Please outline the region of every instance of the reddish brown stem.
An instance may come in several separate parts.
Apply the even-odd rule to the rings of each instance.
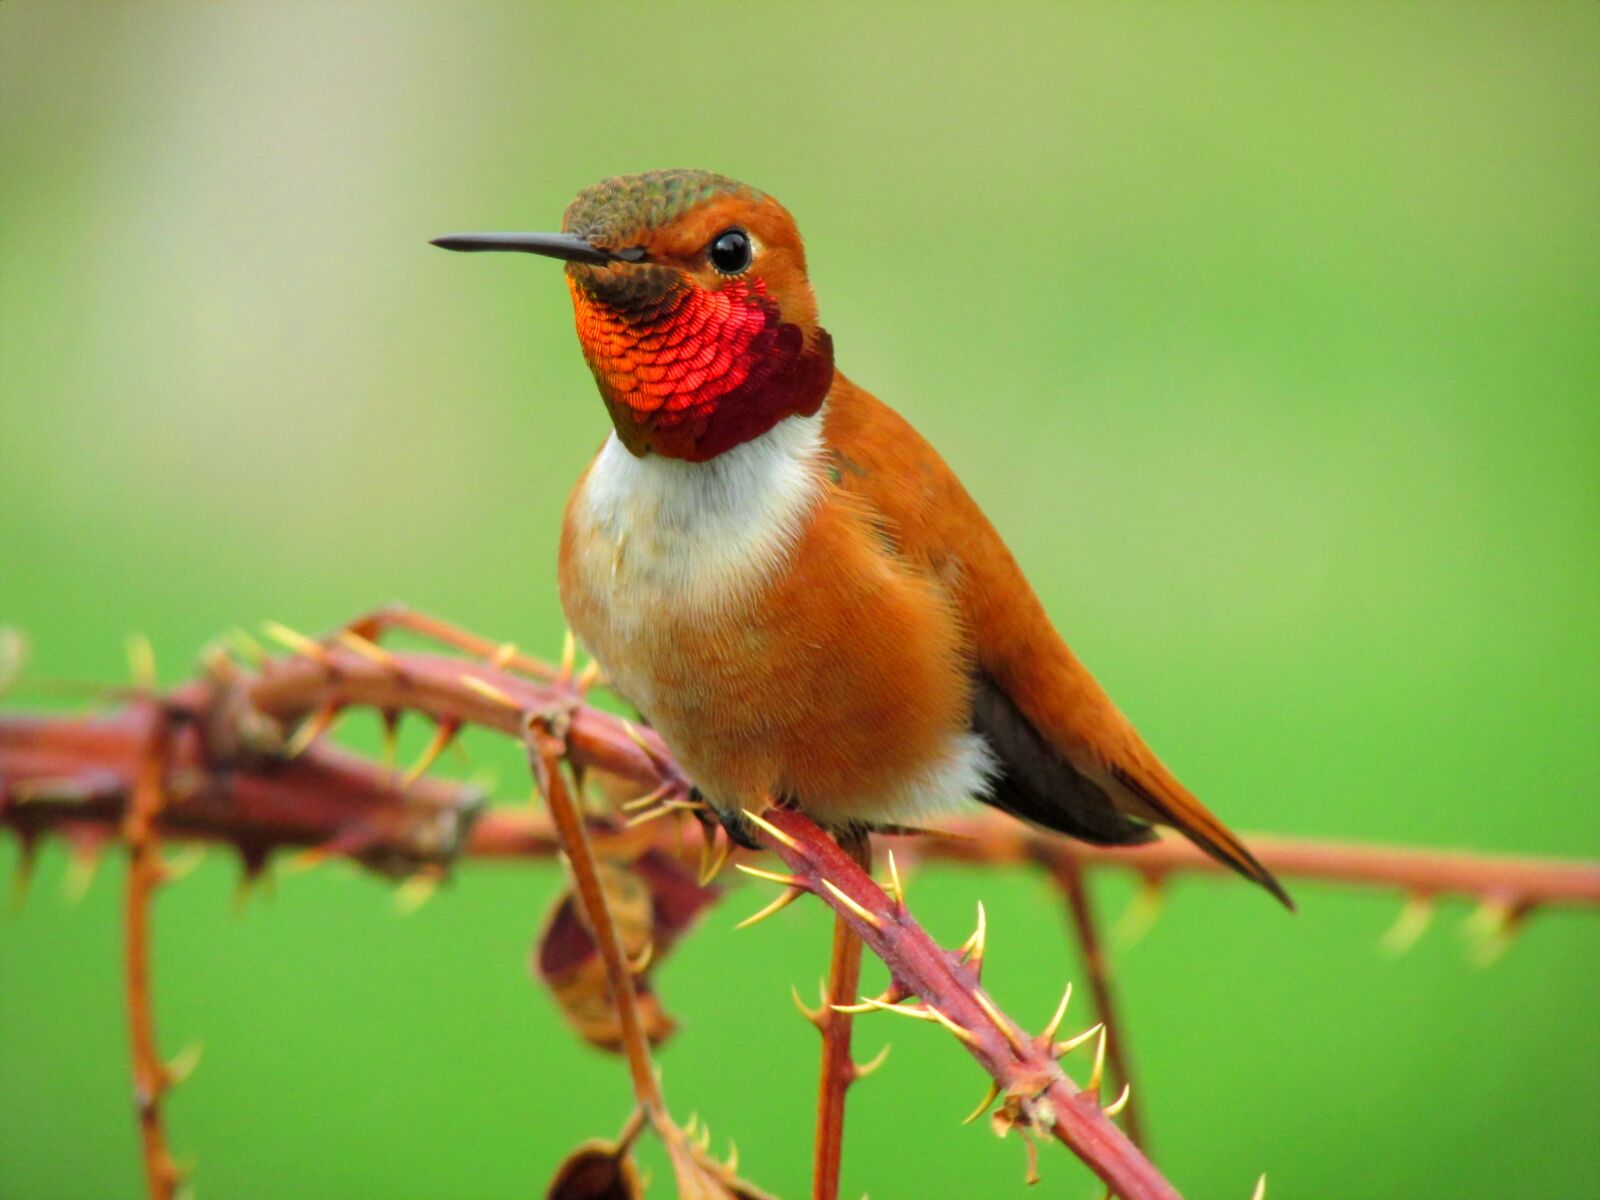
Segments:
[[[1079,1090],[1065,1075],[1049,1049],[1038,1044],[997,1008],[980,986],[974,971],[931,940],[901,903],[892,900],[853,860],[807,818],[795,812],[772,808],[763,815],[773,832],[763,831],[762,842],[786,863],[798,883],[828,904],[890,969],[895,981],[939,1017],[1005,1092],[1002,1110],[1007,1125],[1049,1132],[1069,1147],[1123,1200],[1176,1200],[1178,1193],[1102,1110],[1097,1090]]]
[[[652,1064],[649,1044],[639,1017],[634,984],[598,874],[595,858],[584,829],[583,817],[566,786],[561,769],[565,743],[537,720],[530,722],[527,733],[530,758],[541,785],[574,881],[575,891],[605,967],[609,989],[618,1014],[623,1045],[638,1102],[650,1115],[662,1114],[662,1097]]]
[[[135,1106],[141,1139],[148,1191],[153,1200],[171,1200],[180,1178],[168,1149],[161,1103],[172,1080],[159,1054],[152,1000],[150,912],[151,900],[162,882],[163,872],[156,820],[163,802],[171,728],[167,714],[152,708],[148,733],[141,752],[123,833],[130,852],[125,909],[125,969]]]
[[[1128,1100],[1122,1112],[1123,1126],[1134,1143],[1149,1152],[1139,1115],[1139,1099],[1134,1090],[1124,1023],[1120,1020],[1115,1000],[1111,966],[1100,938],[1091,900],[1078,861],[1072,860],[1054,864],[1053,875],[1068,900],[1068,910],[1092,992],[1096,1014],[1105,1027],[1107,1038],[1107,1055],[1112,1074],[1117,1083],[1130,1089]]]
[[[851,1054],[853,1015],[838,1008],[855,1004],[859,996],[862,944],[842,915],[835,918],[825,1006],[816,1019],[822,1035],[822,1047],[814,1145],[813,1200],[836,1200],[841,1176],[846,1097],[857,1070]],[[844,849],[863,871],[870,871],[871,847],[865,834],[845,840]]]

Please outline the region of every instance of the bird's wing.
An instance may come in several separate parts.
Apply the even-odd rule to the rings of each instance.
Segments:
[[[1151,823],[1172,826],[1208,853],[1289,904],[1284,891],[1243,844],[1166,769],[1053,628],[1038,599],[1000,537],[939,455],[903,418],[840,375],[830,393],[825,430],[832,480],[879,513],[902,554],[922,561],[950,590],[968,627],[972,647],[974,728],[985,736],[1003,765],[989,802],[1022,818],[1091,842],[1119,844],[1148,840]]]

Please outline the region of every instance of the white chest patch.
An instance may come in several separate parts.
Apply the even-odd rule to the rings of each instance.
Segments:
[[[765,434],[701,464],[654,455],[635,457],[612,434],[592,466],[574,514],[584,551],[580,569],[594,592],[606,595],[613,624],[627,625],[630,615],[647,620],[664,605],[677,612],[735,607],[783,564],[822,489],[820,470],[823,413],[784,419]]]

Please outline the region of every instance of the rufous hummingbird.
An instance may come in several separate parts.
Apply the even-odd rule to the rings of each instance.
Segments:
[[[434,240],[445,249],[522,251],[564,260],[581,347],[615,426],[569,497],[560,545],[559,590],[569,623],[617,689],[652,723],[733,835],[743,812],[775,799],[842,833],[914,823],[971,797],[1038,825],[1101,845],[1146,842],[1165,824],[1292,907],[1283,889],[1247,848],[1170,773],[1059,636],[1000,536],[940,456],[901,416],[835,369],[831,336],[820,326],[800,236],[787,209],[758,190],[704,170],[668,170],[608,179],[580,192],[565,211],[562,233],[460,234]]]

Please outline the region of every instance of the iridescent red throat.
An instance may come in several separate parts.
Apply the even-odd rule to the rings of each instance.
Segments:
[[[677,275],[656,280],[663,286],[595,287],[586,268],[568,268],[581,346],[623,443],[635,454],[650,452],[691,461],[705,461],[762,434],[787,416],[815,414],[826,395],[834,374],[831,337],[818,327],[808,340],[802,327],[784,321],[761,281],[737,281],[710,292]]]

